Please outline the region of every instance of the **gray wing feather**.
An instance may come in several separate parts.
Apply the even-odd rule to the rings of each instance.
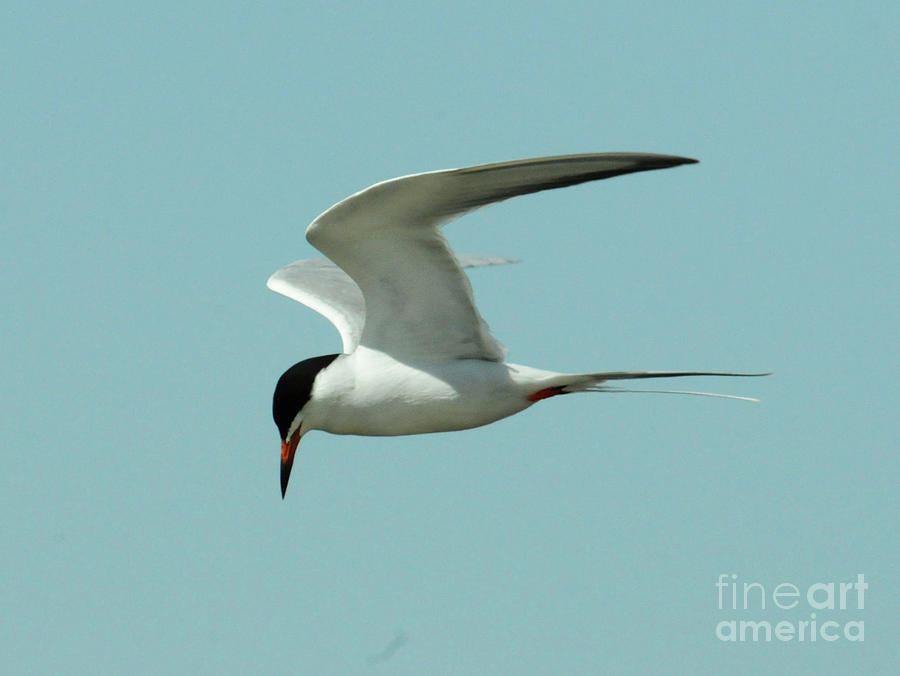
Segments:
[[[345,354],[352,352],[358,345],[365,321],[365,303],[362,293],[356,283],[336,265],[327,259],[306,259],[296,261],[276,271],[267,281],[267,288],[301,303],[321,314],[337,328],[341,336]],[[476,255],[460,255],[456,257],[463,268],[480,267],[516,263],[517,259]]]
[[[471,286],[439,229],[444,224],[473,209],[521,195],[637,172],[670,167],[697,162],[689,158],[645,153],[600,153],[537,158],[411,175],[378,183],[339,202],[316,218],[306,230],[306,239],[351,276],[365,296],[368,317],[359,343],[401,359],[453,359],[474,358],[500,361],[506,354],[475,307]]]

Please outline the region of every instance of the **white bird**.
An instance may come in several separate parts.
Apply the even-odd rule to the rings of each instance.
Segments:
[[[403,435],[460,430],[484,425],[520,412],[544,398],[577,392],[626,391],[606,384],[616,380],[688,376],[754,376],[759,374],[688,371],[561,373],[505,362],[505,349],[494,339],[475,305],[472,288],[462,268],[511,262],[507,259],[455,256],[439,228],[468,211],[516,196],[629,173],[696,163],[692,158],[643,153],[605,153],[546,157],[417,174],[380,182],[337,203],[315,219],[306,230],[306,239],[331,260],[300,260],[279,270],[268,279],[268,287],[317,311],[333,323],[342,337],[343,353],[311,358],[295,364],[280,377],[273,398],[273,416],[281,437],[281,485],[283,498],[300,438],[311,430],[370,436]],[[744,399],[748,398],[697,392],[685,393]]]

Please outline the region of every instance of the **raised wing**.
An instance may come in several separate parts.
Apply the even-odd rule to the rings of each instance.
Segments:
[[[351,353],[358,344],[365,318],[365,305],[361,291],[354,281],[333,263],[324,259],[308,259],[294,262],[276,271],[267,281],[268,288],[303,304],[322,315],[336,327],[341,337],[344,353]]]
[[[471,285],[438,228],[461,214],[485,205],[520,195],[634,172],[671,167],[696,161],[682,157],[636,153],[606,153],[548,157],[412,175],[378,183],[336,204],[313,221],[306,231],[307,239],[346,272],[357,283],[365,299],[366,316],[359,344],[388,353],[399,359],[433,361],[466,358],[503,360],[504,352],[475,307]]]
[[[309,307],[328,319],[339,331],[342,341],[344,354],[352,352],[359,343],[365,318],[365,304],[362,293],[354,281],[332,262],[324,259],[307,259],[293,262],[275,272],[267,281],[268,288]],[[465,268],[495,265],[518,262],[514,259],[473,255],[459,255],[458,262]]]

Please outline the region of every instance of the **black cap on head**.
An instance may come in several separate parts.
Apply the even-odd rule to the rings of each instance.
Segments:
[[[291,424],[296,416],[309,400],[314,381],[318,373],[340,355],[333,354],[303,360],[289,368],[280,378],[276,386],[273,398],[273,417],[283,441],[286,439]]]

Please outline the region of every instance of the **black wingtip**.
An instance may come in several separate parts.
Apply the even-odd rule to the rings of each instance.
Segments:
[[[674,155],[648,155],[643,156],[638,162],[636,171],[650,170],[672,168],[685,165],[698,164],[699,160],[692,158]]]
[[[646,163],[650,168],[669,168],[679,166],[699,163],[699,160],[693,158],[670,155],[661,155],[655,161],[651,156]]]

